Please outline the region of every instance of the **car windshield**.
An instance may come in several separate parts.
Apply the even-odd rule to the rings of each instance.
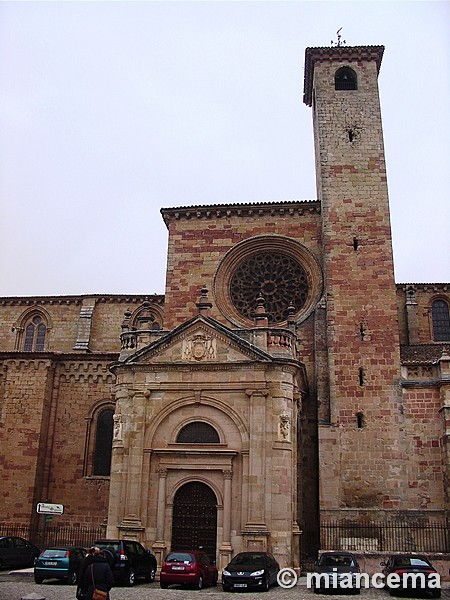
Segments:
[[[64,549],[48,549],[43,552],[41,556],[44,558],[62,558],[66,557],[68,550]]]
[[[166,562],[188,563],[195,562],[194,556],[192,554],[186,553],[170,553],[166,558]]]
[[[397,567],[431,567],[430,563],[425,559],[416,557],[400,557],[395,560],[394,565]]]
[[[261,554],[249,553],[244,553],[238,555],[232,559],[231,564],[236,565],[260,565],[266,563],[266,559],[265,555]]]
[[[342,567],[350,567],[355,566],[354,560],[351,556],[345,555],[322,555],[319,561],[319,566]]]

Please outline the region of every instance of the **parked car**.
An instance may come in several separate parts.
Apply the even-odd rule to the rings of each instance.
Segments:
[[[314,577],[313,589],[315,593],[320,593],[327,590],[337,590],[341,589],[344,591],[360,594],[360,583],[358,573],[361,571],[359,565],[354,555],[348,552],[331,551],[322,553],[317,562],[316,567],[316,577]]]
[[[382,571],[386,579],[385,587],[389,590],[391,597],[405,590],[409,590],[413,589],[426,592],[430,592],[435,599],[441,597],[440,579],[436,570],[425,556],[413,554],[397,554],[389,557],[387,562],[381,562]],[[399,587],[390,586],[387,577],[391,574],[395,574],[399,575]],[[434,584],[439,581],[439,588]],[[410,576],[402,577],[406,574],[410,574]],[[413,574],[419,574],[414,577]]]
[[[86,554],[86,550],[80,547],[66,546],[46,548],[34,562],[34,579],[36,583],[42,583],[43,580],[53,578],[60,579],[71,585],[76,585],[78,580],[78,573],[82,562]]]
[[[277,576],[280,569],[279,564],[271,554],[264,552],[242,552],[235,556],[222,572],[222,586],[224,591],[241,590],[251,589],[256,590],[268,591],[269,587],[277,583]]]
[[[155,557],[149,550],[144,548],[139,542],[130,540],[104,539],[95,541],[93,545],[99,547],[105,554],[113,573],[115,583],[126,585],[132,587],[135,583],[136,579],[143,578],[148,582],[153,582],[155,578],[157,567],[157,562]]]
[[[213,560],[211,560],[207,553],[200,551],[188,551],[186,552],[170,552],[166,557],[161,568],[160,577],[160,588],[166,588],[172,584],[178,584],[190,586],[200,589],[206,585],[216,586],[218,579],[218,570]]]
[[[19,567],[28,567],[33,565],[35,559],[40,553],[40,549],[21,537],[11,536],[2,536],[0,539],[0,568],[4,566]]]

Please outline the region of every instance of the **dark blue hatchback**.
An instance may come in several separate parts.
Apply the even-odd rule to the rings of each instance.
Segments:
[[[64,581],[69,584],[74,585],[77,583],[79,569],[86,554],[86,550],[80,547],[66,546],[48,548],[41,553],[34,563],[34,579],[36,583],[42,583],[44,579],[56,578]]]
[[[235,556],[222,572],[222,585],[223,591],[242,591],[246,590],[261,591],[268,591],[270,586],[277,584],[277,576],[280,569],[279,564],[271,554],[264,552],[242,552]]]

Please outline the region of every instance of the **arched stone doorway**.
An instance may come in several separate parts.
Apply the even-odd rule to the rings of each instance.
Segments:
[[[203,549],[214,560],[216,556],[217,520],[217,499],[213,490],[204,483],[196,481],[184,484],[175,494],[173,508],[172,533],[171,547],[172,551]]]

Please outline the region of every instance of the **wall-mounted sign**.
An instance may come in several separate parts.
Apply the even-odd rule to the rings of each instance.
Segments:
[[[37,506],[37,513],[42,514],[52,515],[57,514],[63,514],[64,510],[64,506],[62,504],[46,503],[38,503]]]

